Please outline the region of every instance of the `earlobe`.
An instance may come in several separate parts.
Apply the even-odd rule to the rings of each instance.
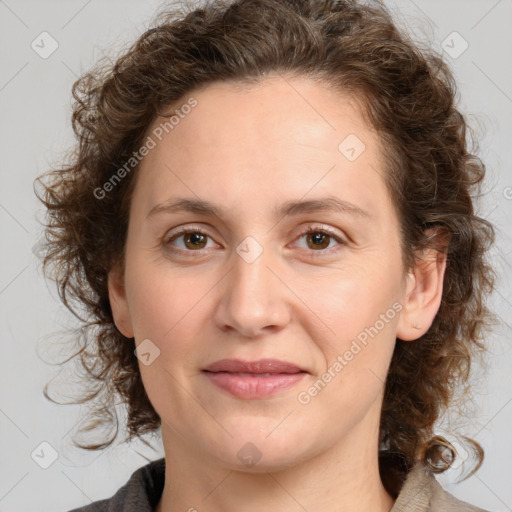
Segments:
[[[446,245],[446,239],[440,236],[439,232],[435,232],[431,237],[439,236],[439,243],[425,250],[418,257],[416,265],[407,275],[407,283],[402,302],[403,306],[397,328],[397,338],[406,341],[413,341],[424,335],[432,324],[441,304],[444,276],[447,262]],[[427,237],[432,229],[426,232]]]
[[[127,338],[133,338],[134,336],[133,329],[131,323],[125,286],[123,277],[120,272],[114,269],[108,273],[108,284],[109,298],[115,325],[118,331]]]

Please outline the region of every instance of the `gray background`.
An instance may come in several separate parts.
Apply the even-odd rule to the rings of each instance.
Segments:
[[[142,454],[153,460],[163,456],[161,441],[155,439],[156,452],[138,442],[131,445],[115,445],[102,452],[87,453],[72,447],[70,437],[80,419],[81,406],[59,406],[43,398],[42,387],[56,375],[64,394],[73,386],[65,372],[58,376],[58,368],[49,363],[57,361],[65,327],[76,325],[70,313],[61,304],[52,282],[45,281],[32,251],[41,234],[42,210],[32,190],[34,178],[58,162],[73,141],[70,123],[70,87],[79,74],[88,69],[104,49],[115,51],[141,34],[161,1],[81,0],[44,1],[0,0],[0,140],[1,150],[0,225],[2,240],[0,268],[0,512],[63,511],[112,495],[137,468],[147,463]],[[500,279],[491,304],[503,321],[488,339],[490,352],[488,372],[475,368],[471,418],[456,425],[459,430],[480,442],[487,454],[483,465],[476,475],[457,485],[461,467],[437,477],[454,496],[492,511],[512,511],[512,352],[510,347],[512,302],[510,257],[512,250],[512,181],[511,162],[512,64],[512,0],[444,1],[396,0],[387,2],[418,40],[426,40],[440,51],[445,48],[460,88],[460,105],[480,140],[480,154],[489,169],[485,193],[479,205],[480,214],[495,223],[499,234],[493,256]],[[43,58],[30,47],[33,41],[39,44],[39,52],[51,50],[51,40],[40,34],[46,30],[59,46],[48,58]],[[45,470],[31,456],[35,449],[43,466],[51,451],[42,441],[50,444],[59,457]],[[446,420],[439,424],[439,433],[445,433]]]

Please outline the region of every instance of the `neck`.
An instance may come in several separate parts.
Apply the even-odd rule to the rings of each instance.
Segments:
[[[194,453],[193,448],[163,424],[162,431],[166,460],[166,473],[164,490],[155,512],[199,511],[220,512],[235,510],[247,512],[266,510],[278,510],[282,512],[290,512],[300,510],[331,512],[390,512],[395,500],[386,491],[380,478],[378,463],[378,428],[374,428],[370,438],[368,429],[355,427],[343,440],[314,456],[292,466],[256,472],[234,470],[216,460],[211,460],[203,453]]]

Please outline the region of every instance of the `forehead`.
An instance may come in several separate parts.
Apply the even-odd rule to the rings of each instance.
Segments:
[[[155,146],[144,159],[140,168],[136,193],[143,200],[146,213],[174,191],[205,198],[212,195],[242,203],[255,197],[278,199],[276,191],[288,189],[287,199],[300,197],[307,193],[327,195],[337,191],[354,195],[357,188],[372,192],[378,200],[377,189],[382,188],[383,160],[377,135],[363,119],[358,98],[338,92],[311,79],[302,77],[286,78],[278,76],[266,79],[257,84],[242,84],[230,82],[217,82],[192,91],[166,110],[177,122],[171,127],[166,116],[155,119],[146,133],[155,140]],[[357,198],[362,209],[368,202],[368,194],[360,191]],[[194,103],[194,108],[181,108]]]
[[[164,126],[162,136],[168,135],[171,130],[177,137],[193,135],[195,142],[200,142],[205,137],[211,139],[217,135],[225,138],[231,131],[237,141],[241,139],[245,132],[236,132],[238,128],[262,127],[263,122],[265,128],[251,134],[254,140],[279,134],[286,130],[290,136],[302,135],[310,139],[316,134],[320,137],[331,135],[333,139],[339,138],[340,117],[355,130],[361,132],[371,130],[362,117],[363,102],[360,95],[356,95],[352,92],[335,90],[319,79],[302,76],[285,76],[273,74],[256,82],[218,81],[204,85],[191,91],[169,106],[166,113],[170,116],[182,110],[188,110],[185,114],[180,113],[180,119],[174,118],[181,125],[179,131],[177,124],[171,129],[165,130],[166,114],[155,118],[149,128],[148,133]],[[197,105],[190,110],[186,104],[192,101]],[[222,124],[222,130],[212,130],[213,126]]]

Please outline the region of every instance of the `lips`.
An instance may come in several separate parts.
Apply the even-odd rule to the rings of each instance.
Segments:
[[[239,399],[259,399],[268,398],[276,394],[281,393],[293,387],[309,373],[305,370],[294,364],[274,359],[264,359],[256,361],[246,361],[234,359],[224,359],[207,366],[203,371],[208,380],[220,389]]]
[[[237,359],[222,359],[208,366],[203,370],[216,373],[220,372],[224,372],[242,374],[293,374],[307,371],[298,366],[288,362],[275,359],[263,359],[256,361],[245,361]]]

